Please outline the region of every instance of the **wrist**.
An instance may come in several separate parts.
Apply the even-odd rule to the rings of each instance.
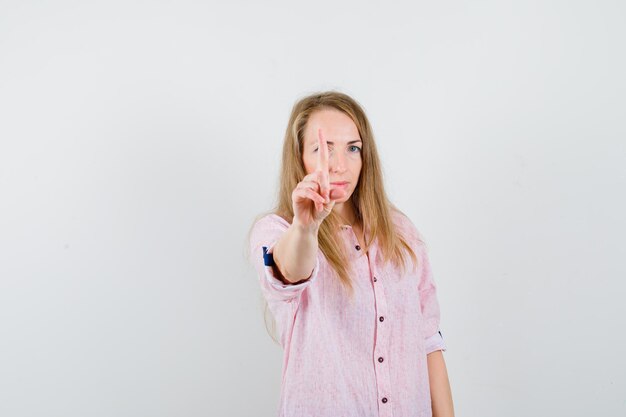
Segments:
[[[317,236],[319,230],[319,226],[320,225],[315,222],[313,222],[307,225],[302,223],[296,218],[294,217],[292,224],[292,227],[299,232],[303,234]]]

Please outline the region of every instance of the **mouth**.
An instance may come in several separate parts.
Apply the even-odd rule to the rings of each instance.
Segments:
[[[350,182],[343,181],[339,181],[341,182],[331,182],[330,185],[336,187],[347,187],[349,183]]]

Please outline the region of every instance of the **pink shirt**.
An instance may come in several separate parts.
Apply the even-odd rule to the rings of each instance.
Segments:
[[[251,259],[257,271],[262,292],[276,321],[278,336],[284,352],[279,410],[280,417],[432,417],[426,354],[438,350],[446,350],[439,328],[440,316],[435,285],[425,246],[419,239],[420,234],[408,218],[399,213],[393,213],[394,220],[400,232],[407,237],[418,258],[417,272],[408,271],[404,276],[391,264],[383,264],[376,244],[371,245],[368,258],[359,245],[351,226],[342,226],[340,233],[350,248],[350,261],[353,265],[354,303],[350,303],[347,295],[322,253],[318,251],[317,262],[310,279],[296,285],[283,283],[275,272],[271,255],[273,246],[290,224],[275,214],[266,215],[255,224],[250,239]],[[265,258],[263,246],[268,249]]]

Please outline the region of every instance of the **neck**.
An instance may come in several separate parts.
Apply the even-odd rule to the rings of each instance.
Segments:
[[[340,203],[335,205],[333,209],[339,216],[342,219],[346,222],[350,222],[349,224],[353,225],[355,223],[356,217],[354,208],[350,200],[349,200],[344,203]]]

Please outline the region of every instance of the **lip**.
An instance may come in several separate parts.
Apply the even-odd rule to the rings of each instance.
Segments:
[[[341,181],[339,182],[333,182],[329,183],[333,186],[340,187],[346,187],[349,183],[350,182]]]

